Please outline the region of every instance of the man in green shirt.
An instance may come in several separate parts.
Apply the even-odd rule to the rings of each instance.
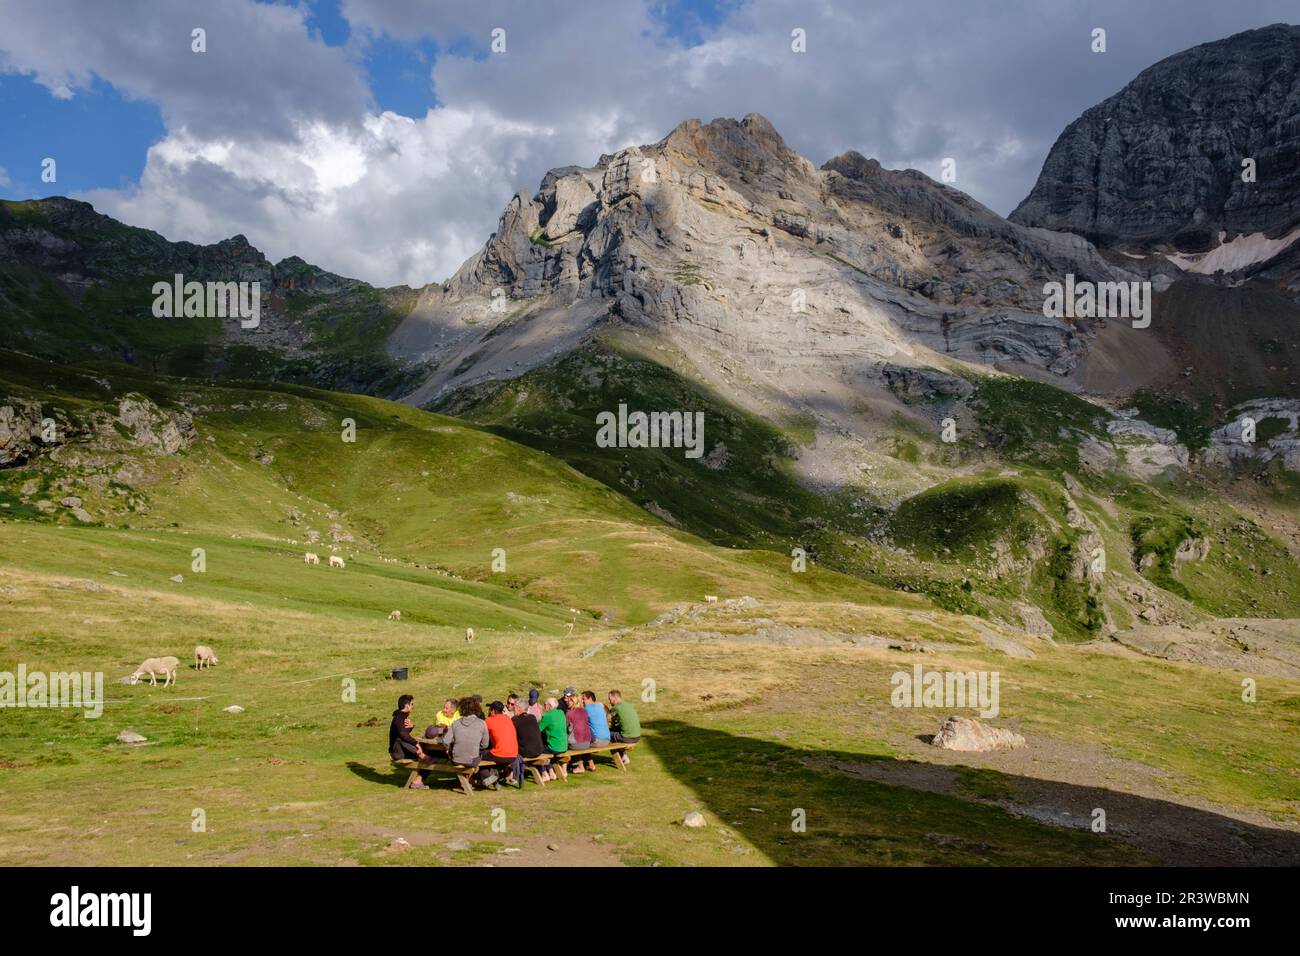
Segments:
[[[611,742],[636,743],[641,739],[641,728],[637,712],[633,705],[623,700],[620,690],[614,689],[609,692],[608,699],[610,710]],[[630,756],[625,751],[618,753],[625,766],[630,763]]]
[[[552,754],[565,753],[568,745],[568,726],[564,711],[560,710],[557,698],[551,697],[545,701],[545,709],[538,723],[541,732],[544,752]],[[554,761],[539,771],[544,780],[557,780]]]

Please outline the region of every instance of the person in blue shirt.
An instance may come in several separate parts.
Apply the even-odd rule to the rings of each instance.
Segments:
[[[592,747],[601,747],[609,745],[611,736],[607,717],[604,707],[598,702],[594,691],[584,691],[582,695],[583,707],[587,713],[592,735]]]

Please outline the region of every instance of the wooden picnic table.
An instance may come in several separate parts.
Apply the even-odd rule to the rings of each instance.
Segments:
[[[568,779],[568,764],[574,757],[581,759],[597,754],[605,753],[611,756],[618,767],[626,773],[627,768],[619,755],[635,747],[635,743],[613,742],[605,746],[522,758],[534,781],[545,787],[546,781],[542,779],[539,765],[553,762],[563,780]],[[394,761],[394,765],[411,771],[407,781],[408,787],[421,771],[450,772],[456,775],[463,793],[473,794],[471,777],[481,769],[482,764],[470,766],[450,762],[418,761],[410,758]],[[439,738],[416,737],[417,742],[427,749],[445,752],[445,747]],[[517,785],[522,788],[522,778]]]

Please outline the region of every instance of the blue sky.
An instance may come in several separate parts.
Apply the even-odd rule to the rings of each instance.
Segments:
[[[178,240],[213,242],[241,233],[274,260],[294,254],[334,271],[382,285],[442,281],[478,249],[516,190],[531,194],[548,168],[594,161],[627,146],[656,142],[684,120],[762,113],[794,149],[818,165],[846,149],[937,177],[946,158],[955,159],[958,187],[1005,216],[1028,192],[1053,141],[1070,121],[1167,55],[1247,29],[1297,19],[1294,0],[1225,4],[1216,0],[773,0],[216,0],[4,0],[0,5],[0,198],[71,195],[116,218]],[[208,51],[200,57],[189,49],[194,26],[208,30]],[[1100,25],[1109,34],[1106,54],[1090,52],[1091,31]],[[57,182],[41,182],[41,162],[57,160]],[[509,39],[503,56],[489,50],[496,28]],[[794,28],[806,31],[806,54],[790,49]]]
[[[28,76],[0,74],[0,116],[4,116],[4,133],[0,137],[0,165],[7,173],[10,183],[0,189],[4,198],[27,198],[66,194],[100,187],[121,188],[137,180],[143,169],[147,147],[163,137],[164,127],[157,104],[125,100],[111,85],[98,80],[91,89],[70,99],[60,100]],[[41,182],[42,161],[47,157],[56,157],[57,183],[49,184]]]

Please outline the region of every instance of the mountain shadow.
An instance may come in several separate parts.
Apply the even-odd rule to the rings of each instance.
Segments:
[[[1176,803],[1109,790],[969,768],[938,765],[778,743],[669,719],[646,722],[647,742],[671,774],[696,793],[700,807],[740,833],[772,862],[781,865],[1295,865],[1300,862],[1300,833],[1261,826]],[[1106,810],[1108,833],[1091,832],[1092,807]],[[1053,826],[1034,817],[1076,821],[1076,826]],[[881,778],[916,784],[909,786],[879,782]],[[807,830],[796,831],[801,810]],[[1016,814],[990,801],[1015,807]],[[1031,796],[1030,802],[1019,803],[1018,795]],[[938,791],[950,788],[968,797]]]

